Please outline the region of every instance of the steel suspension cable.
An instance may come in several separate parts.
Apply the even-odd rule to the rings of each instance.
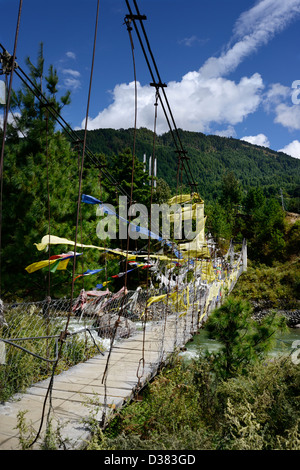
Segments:
[[[76,144],[80,143],[79,137],[73,129],[69,125],[61,116],[58,112],[53,106],[34,84],[24,71],[23,72],[19,66],[19,68],[25,77],[26,80],[16,71],[15,72],[21,80],[30,90],[49,110],[55,120],[59,123],[62,128]],[[105,171],[102,171],[106,179],[113,185],[117,186],[121,194],[122,194],[126,197],[128,202],[130,201],[130,196],[116,181],[111,174]],[[85,151],[87,156],[98,169],[102,165],[97,158],[88,147],[89,146],[85,145]],[[29,81],[33,88],[30,87],[26,81]],[[0,46],[4,49],[1,43]]]
[[[105,396],[106,398],[107,377],[109,364],[113,346],[123,310],[125,299],[127,283],[128,256],[129,250],[129,236],[130,224],[131,216],[129,216],[129,222],[127,230],[127,244],[126,251],[125,270],[124,291],[121,305],[116,323],[114,328],[105,368],[102,379],[102,384],[104,384],[105,392]],[[130,201],[130,205],[132,204],[133,196],[134,171],[136,138],[137,118],[137,82],[136,67],[134,49],[134,45],[131,32],[132,30],[129,20],[126,24],[129,36],[132,55],[135,89],[135,94],[134,92],[135,99],[134,122],[134,131],[132,163],[131,182]],[[105,423],[106,413],[106,406],[104,406],[104,410],[102,418],[102,425],[106,424]]]
[[[42,104],[47,105],[48,108],[53,117],[70,138],[73,142],[78,143],[81,141],[78,135],[64,119],[49,100],[45,97],[22,68],[18,64],[18,70],[15,69],[15,73],[21,80],[30,90]],[[85,148],[86,153],[92,162],[96,167],[100,164],[97,158],[89,148],[86,143]],[[108,172],[103,172],[105,176],[112,184],[116,184],[116,182],[112,176]],[[121,191],[129,200],[129,196],[123,188],[120,188]],[[3,45],[0,42],[0,47],[5,51],[6,51]],[[27,80],[30,84],[30,85],[25,81]],[[19,70],[21,73],[20,75]]]
[[[70,126],[64,119],[49,100],[45,97],[33,82],[20,66],[18,66],[18,70],[15,70],[15,72],[21,80],[43,104],[47,106],[54,119],[59,123],[62,128],[69,136],[75,143],[81,143],[78,135]],[[115,180],[112,175],[107,172],[103,171],[103,173],[107,179],[109,181],[113,184],[118,186],[120,191],[123,195],[127,197],[127,201],[130,201],[130,196]],[[85,143],[85,150],[92,163],[97,167],[99,166],[99,162],[95,156]],[[160,101],[166,117],[168,121],[166,110],[159,94],[159,86],[154,83],[156,87]],[[168,120],[169,127],[173,133],[170,122]],[[0,47],[5,50],[4,46],[0,42]],[[152,75],[153,82],[155,80],[154,75]],[[30,83],[31,87],[27,84],[26,80]],[[145,48],[143,53],[146,54]],[[22,75],[17,71],[19,70],[22,74]],[[140,40],[141,43],[141,37]]]
[[[74,283],[75,271],[76,257],[77,243],[79,220],[79,211],[81,199],[81,193],[83,172],[87,126],[90,102],[92,83],[94,66],[96,42],[97,36],[99,12],[99,6],[100,0],[97,0],[97,7],[95,27],[91,69],[90,76],[89,90],[88,94],[86,115],[85,128],[85,132],[80,173],[79,178],[78,201],[77,205],[76,224],[75,242],[74,251],[74,257],[72,279],[71,298],[69,311],[64,331],[61,332],[60,341],[60,346],[57,359],[54,364],[50,381],[44,400],[43,407],[42,416],[39,429],[35,438],[32,442],[29,447],[32,447],[39,437],[43,424],[48,396],[50,399],[50,405],[48,413],[48,419],[51,411],[52,392],[55,372],[60,359],[63,345],[68,333],[68,328],[70,319],[72,312],[72,307],[74,291]]]
[[[186,158],[185,156],[186,152],[183,147],[181,140],[175,121],[168,99],[163,85],[155,59],[151,49],[150,43],[144,26],[143,21],[144,17],[141,16],[136,0],[133,0],[137,13],[136,18],[139,20],[141,27],[147,46],[148,50],[154,66],[158,79],[158,83],[155,84],[155,80],[153,72],[145,50],[142,39],[136,24],[135,20],[135,16],[132,12],[128,0],[125,0],[130,13],[130,15],[133,19],[133,23],[137,34],[145,57],[150,73],[155,85],[162,88],[162,92],[167,105],[168,110],[172,121],[179,144],[179,147],[176,140],[168,117],[164,106],[163,106],[164,113],[168,123],[170,131],[178,151]],[[189,185],[195,187],[197,186],[195,182],[191,171],[188,164],[188,169],[184,168],[187,178],[192,180],[192,184],[189,180]]]
[[[1,147],[0,166],[0,228],[0,296],[1,294],[1,274],[2,268],[1,263],[2,241],[2,214],[3,192],[3,178],[4,156],[5,144],[6,138],[8,118],[10,106],[14,68],[19,33],[21,17],[22,10],[23,0],[20,0],[17,21],[15,36],[13,53],[12,60],[12,68],[10,72],[10,78],[8,91],[6,101],[6,109],[4,113],[3,128],[3,138]]]
[[[158,97],[158,91],[156,91],[156,99],[154,105],[155,109],[154,118],[153,146],[152,158],[151,163],[152,166],[151,171],[151,183],[150,204],[150,208],[152,208],[153,196],[154,171],[153,171],[156,154],[155,149],[156,151],[156,137],[157,119]],[[140,359],[137,372],[138,384],[140,387],[140,380],[144,373],[145,363],[145,348],[146,332],[146,328],[148,317],[148,309],[147,302],[144,311],[143,326],[143,333],[142,352],[142,356]],[[149,271],[147,268],[146,286],[147,298],[148,302],[149,277]],[[150,244],[151,238],[149,234],[148,239],[148,260],[150,256]],[[151,226],[152,217],[150,212],[149,225]],[[140,369],[141,363],[143,366],[141,374]]]
[[[14,46],[12,60],[12,69],[11,67],[9,86],[8,90],[6,106],[6,110],[3,127],[3,138],[1,150],[0,167],[0,178],[2,178],[3,168],[4,152],[5,144],[5,140],[7,128],[8,117],[8,113],[10,106],[10,102],[12,87],[13,76],[14,70],[14,66],[16,57],[16,53],[19,31],[21,17],[22,7],[23,0],[20,0],[19,5],[19,7],[17,23],[16,29]]]

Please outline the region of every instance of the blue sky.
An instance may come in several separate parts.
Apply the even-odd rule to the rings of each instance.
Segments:
[[[300,89],[291,87],[300,85],[300,50],[299,46],[300,0],[138,0],[140,12],[146,15],[145,27],[162,80],[168,85],[166,92],[178,127],[188,130],[233,137],[286,152],[295,158],[300,158]],[[53,0],[49,2],[34,0],[23,0],[16,61],[26,70],[25,59],[28,55],[34,63],[37,56],[39,43],[43,41],[47,70],[50,64],[54,65],[60,78],[60,93],[70,88],[72,103],[63,112],[63,117],[75,128],[81,128],[85,120],[97,0]],[[128,13],[125,0],[101,0],[95,62],[89,119],[89,130],[103,127],[128,128],[134,126],[134,78],[130,43],[123,17]],[[155,91],[149,85],[151,78],[136,36],[133,31],[138,85],[138,127],[147,127],[153,130]],[[0,41],[11,53],[13,48],[19,0],[0,0],[1,16]],[[161,133],[168,130],[166,120],[159,108],[157,131]],[[15,76],[13,88],[19,88],[18,80]]]

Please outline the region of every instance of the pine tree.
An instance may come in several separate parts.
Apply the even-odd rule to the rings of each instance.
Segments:
[[[130,149],[127,149],[117,155],[113,156],[110,162],[109,168],[117,184],[118,185],[114,188],[108,185],[107,188],[109,191],[109,196],[112,201],[116,201],[115,190],[119,196],[120,194],[118,187],[122,188],[130,198],[131,195],[132,177],[132,169],[134,164],[133,178],[132,201],[134,203],[143,204],[149,208],[151,187],[149,183],[148,175],[144,171],[143,165],[135,156],[133,164],[133,160],[132,153]]]
[[[34,244],[40,242],[43,236],[49,233],[74,240],[75,234],[79,174],[78,167],[78,156],[72,149],[71,145],[57,128],[55,119],[44,105],[31,91],[24,86],[13,95],[12,107],[20,113],[13,137],[8,135],[5,149],[3,191],[1,274],[1,295],[5,298],[11,297],[15,300],[17,296],[21,298],[28,296],[40,300],[46,296],[49,270],[45,269],[29,275],[24,268],[33,262],[49,258],[49,253],[38,252]],[[43,49],[41,44],[36,66],[28,59],[29,75],[39,90],[44,92],[47,98],[58,112],[70,102],[70,92],[58,98],[58,78],[56,70],[50,65],[48,76],[44,77],[44,66]],[[90,234],[89,243],[97,243],[95,216],[92,209],[85,207],[81,219],[83,233]],[[53,281],[52,295],[70,295],[70,272],[57,272]],[[98,173],[89,168],[85,173],[84,187],[90,192],[98,191]],[[99,258],[99,253],[87,253],[86,263],[96,263]],[[70,246],[50,247],[52,254],[69,251]],[[24,134],[20,138],[20,131]]]
[[[285,318],[277,317],[275,313],[265,316],[259,323],[252,319],[252,310],[249,303],[242,300],[229,297],[222,306],[213,312],[206,323],[205,328],[208,333],[210,338],[216,340],[221,343],[221,349],[215,356],[215,367],[218,374],[223,378],[227,379],[247,372],[247,366],[265,357],[265,355],[274,345],[274,341],[276,338],[276,332],[285,330],[286,326]]]

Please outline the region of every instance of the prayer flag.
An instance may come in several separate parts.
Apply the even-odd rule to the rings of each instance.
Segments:
[[[54,255],[50,257],[50,259],[37,262],[33,263],[25,268],[25,270],[29,273],[31,273],[44,268],[47,267],[51,266],[51,267],[50,271],[54,273],[57,270],[65,270],[67,267],[69,260],[74,257],[74,253],[70,251],[70,253],[58,255]],[[76,256],[78,256],[82,255],[82,253],[77,253]]]
[[[90,269],[83,273],[84,274],[77,275],[77,277],[73,280],[75,280],[80,277],[91,275],[95,274],[103,270],[105,268],[101,268],[101,269],[90,270]]]

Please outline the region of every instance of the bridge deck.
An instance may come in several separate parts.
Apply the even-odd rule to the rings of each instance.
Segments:
[[[101,419],[104,409],[107,416],[115,408],[120,408],[133,397],[134,393],[143,386],[156,374],[158,366],[172,353],[175,347],[182,347],[191,337],[191,328],[185,326],[195,324],[195,320],[191,318],[194,313],[190,312],[180,319],[173,314],[164,322],[147,324],[145,336],[142,330],[129,339],[115,342],[110,356],[105,383],[102,383],[104,371],[107,363],[108,351],[103,355],[95,356],[86,362],[75,366],[55,377],[52,394],[52,430],[56,429],[55,423],[59,423],[61,436],[65,439],[67,448],[77,448],[89,438],[89,430],[86,422],[91,416]],[[25,417],[26,423],[32,425],[36,433],[40,426],[44,400],[49,384],[49,378],[32,386],[23,394],[17,395],[18,400],[12,400],[0,406],[0,450],[20,449],[19,432],[16,428],[18,423],[18,412],[27,411]],[[49,400],[47,400],[46,417],[49,407]],[[39,448],[38,442],[35,448]],[[94,415],[96,409],[98,414]]]

